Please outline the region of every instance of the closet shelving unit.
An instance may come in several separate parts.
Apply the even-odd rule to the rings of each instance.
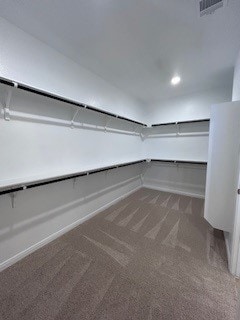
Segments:
[[[77,108],[70,122],[65,120],[56,120],[52,119],[50,120],[45,117],[41,117],[33,115],[20,115],[18,112],[10,111],[10,103],[12,91],[9,91],[6,103],[4,105],[4,116],[5,120],[10,120],[10,116],[18,118],[25,118],[29,120],[40,120],[53,123],[70,126],[73,128],[78,128],[100,130],[110,131],[118,133],[124,133],[128,134],[141,135],[141,132],[137,132],[148,125],[146,124],[103,110],[83,103],[79,102],[60,96],[41,90],[7,79],[0,77],[0,84],[2,84],[12,88],[12,90],[17,89],[32,93],[51,99],[68,104]],[[107,116],[106,117],[104,126],[100,126],[96,125],[86,124],[82,122],[75,122],[77,115],[80,110],[86,110]],[[111,119],[116,119],[124,121],[131,124],[135,125],[133,130],[129,131],[107,127]]]
[[[208,118],[204,118],[206,119],[193,120],[183,121],[171,122],[167,123],[153,124],[152,127],[156,127],[169,125],[182,124],[197,123],[199,123],[209,121],[211,120]]]
[[[209,134],[209,130],[205,131],[186,131],[181,132],[181,126],[187,125],[191,125],[205,123],[208,127],[209,125],[210,120],[211,119],[207,118],[206,119],[192,120],[184,121],[180,121],[165,123],[153,124],[150,128],[146,134],[146,138],[177,137],[199,136],[208,136]],[[169,128],[170,130],[169,131],[171,132],[160,132],[157,130],[163,128]]]
[[[191,161],[167,159],[145,159],[137,161],[124,163],[105,167],[96,168],[91,170],[78,172],[72,174],[57,176],[47,179],[43,179],[31,181],[27,181],[11,185],[4,186],[0,188],[0,195],[9,194],[28,189],[59,182],[84,176],[128,166],[144,163],[159,162],[163,163],[184,164],[195,164],[206,165],[208,162]],[[179,131],[179,125],[184,124],[198,123],[205,122],[209,122],[209,119],[204,119],[188,121],[154,124],[150,127],[143,123],[118,115],[75,101],[44,91],[4,78],[0,78],[0,83],[13,89],[17,89],[42,96],[65,103],[72,105],[80,109],[83,109],[102,114],[108,117],[125,121],[133,124],[146,130],[150,130],[159,127],[171,126],[174,125]],[[6,101],[3,107],[5,121],[10,119],[11,112],[9,110],[12,91],[9,91]],[[146,137],[160,137],[188,135],[190,134],[195,135],[204,134],[208,134],[208,132],[180,133],[178,132],[174,134],[154,134],[156,135],[147,134]],[[75,126],[74,120],[77,114],[77,111],[73,117],[71,124]],[[96,126],[89,126],[90,129],[96,129]],[[121,132],[121,130],[117,130],[117,132]]]
[[[76,179],[76,178],[90,175],[94,174],[124,167],[138,164],[145,163],[149,164],[152,162],[170,163],[177,164],[194,164],[207,165],[207,162],[189,161],[178,160],[156,159],[142,159],[144,160],[139,160],[137,161],[124,163],[111,166],[103,167],[86,171],[83,171],[67,175],[57,176],[59,177],[54,177],[50,179],[39,180],[33,181],[28,181],[18,184],[12,186],[8,186],[1,188],[0,193],[0,195],[9,194],[24,190],[42,186],[59,182],[72,179]]]
[[[86,171],[83,171],[71,174],[59,176],[48,179],[31,181],[27,181],[22,183],[11,186],[7,186],[0,189],[0,195],[13,193],[24,190],[42,186],[45,185],[51,184],[63,181],[73,179],[94,174],[124,167],[138,164],[143,163],[147,160],[140,160],[138,161],[130,162],[119,164],[114,165],[112,166],[102,167]]]
[[[192,161],[178,160],[158,159],[151,159],[150,163],[151,162],[167,163],[180,164],[194,164],[203,165],[207,165],[207,162],[199,161]]]

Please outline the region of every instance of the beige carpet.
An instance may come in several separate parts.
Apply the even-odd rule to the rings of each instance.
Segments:
[[[146,189],[142,189],[115,205],[6,270],[0,274],[0,319],[51,319],[134,320],[169,320],[173,319],[182,320],[194,319],[199,320],[235,320],[237,307],[237,289],[235,279],[228,273],[225,247],[222,233],[213,230],[203,218],[203,200]]]

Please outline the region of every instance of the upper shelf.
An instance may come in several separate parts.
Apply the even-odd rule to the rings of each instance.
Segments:
[[[75,172],[76,173],[62,175],[49,178],[39,179],[17,183],[7,185],[0,188],[0,195],[8,194],[12,194],[16,192],[45,185],[51,184],[67,180],[89,175],[106,171],[116,169],[123,167],[144,163],[150,164],[152,162],[170,163],[177,164],[188,164],[207,165],[207,162],[197,161],[189,160],[191,161],[184,160],[162,159],[143,159],[136,161],[118,164],[110,166],[97,168],[85,171]]]
[[[62,102],[70,104],[75,106],[81,108],[93,111],[115,118],[122,120],[123,120],[136,124],[146,127],[147,127],[147,125],[143,123],[115,114],[111,113],[107,111],[91,106],[69,99],[40,90],[20,83],[15,82],[11,80],[0,77],[0,83],[9,86],[18,88],[18,89],[33,93],[52,99]]]
[[[17,192],[18,191],[24,190],[37,187],[54,183],[85,176],[110,170],[117,169],[123,167],[129,166],[142,163],[146,161],[147,160],[141,159],[143,160],[138,160],[136,161],[118,164],[117,164],[110,166],[101,167],[83,171],[76,172],[71,174],[67,174],[46,178],[30,180],[27,180],[23,182],[19,183],[15,183],[9,184],[0,188],[0,195]]]
[[[179,121],[166,123],[154,124],[151,126],[154,127],[163,126],[170,125],[183,124],[198,123],[210,121],[210,119],[208,118],[204,119],[193,120],[183,121]]]
[[[209,134],[209,127],[210,119],[200,119],[196,120],[192,120],[177,122],[173,122],[158,124],[154,124],[149,128],[144,128],[143,130],[145,134],[145,139],[152,138],[174,138],[187,137],[208,136]]]
[[[202,161],[186,160],[180,160],[164,159],[151,159],[149,162],[153,161],[154,162],[170,163],[177,164],[192,164],[207,165],[207,162],[206,161]]]
[[[70,104],[79,108],[96,112],[97,113],[105,115],[113,118],[122,120],[141,126],[151,129],[152,128],[163,126],[183,124],[187,124],[205,122],[209,122],[210,120],[209,118],[196,120],[178,121],[166,123],[152,124],[154,125],[148,126],[147,124],[130,119],[98,108],[76,101],[44,91],[24,84],[16,82],[12,80],[0,77],[0,84],[3,84],[9,86],[14,87],[21,90],[32,93],[42,96],[65,103]]]

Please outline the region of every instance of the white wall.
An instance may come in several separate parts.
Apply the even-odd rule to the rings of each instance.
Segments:
[[[166,100],[162,100],[155,104],[150,106],[147,111],[147,123],[153,124],[160,123],[201,119],[210,118],[210,105],[217,103],[231,101],[232,87],[230,83],[228,87],[212,89],[208,91],[194,93],[171,99]]]
[[[148,158],[153,159],[169,159],[176,160],[193,161],[197,161],[202,162],[207,161],[208,137],[192,136],[193,137],[170,138],[160,138],[150,139],[146,141],[146,148],[145,148]]]
[[[165,163],[151,162],[147,167],[146,171],[144,175],[144,186],[146,187],[174,193],[202,198],[204,198],[205,193],[206,175],[206,165],[182,164],[175,164]]]
[[[235,101],[240,100],[240,50],[238,56],[238,57],[236,62],[234,72],[233,89],[232,100]]]
[[[130,118],[141,121],[143,120],[142,108],[139,102],[124,93],[91,72],[85,69],[48,46],[11,24],[3,18],[0,18],[0,76],[14,80],[36,88],[44,90],[52,93],[61,96],[110,111],[117,114]]]

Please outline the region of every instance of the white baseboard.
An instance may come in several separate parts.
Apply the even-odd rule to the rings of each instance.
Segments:
[[[176,188],[172,188],[161,186],[163,185],[158,185],[155,183],[153,182],[152,184],[150,180],[147,181],[143,183],[143,187],[151,189],[156,190],[173,193],[176,194],[198,198],[205,199],[205,195],[203,194],[198,193],[193,191],[186,191],[180,190]]]
[[[79,219],[69,225],[54,233],[44,239],[24,250],[12,257],[0,264],[0,272],[14,264],[33,252],[47,244],[66,233],[81,224],[90,219],[99,213],[105,210],[116,203],[123,199],[142,188],[142,185],[140,185],[128,192],[113,200],[82,218]]]

